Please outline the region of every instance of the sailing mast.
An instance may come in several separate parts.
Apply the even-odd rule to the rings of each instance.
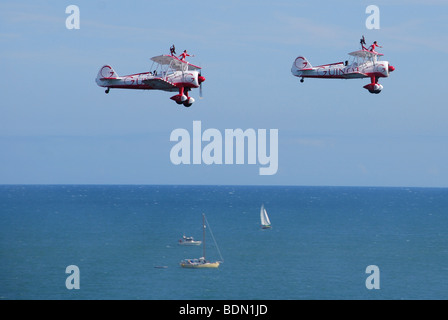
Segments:
[[[205,261],[206,255],[206,251],[205,234],[205,215],[203,212],[203,256]]]

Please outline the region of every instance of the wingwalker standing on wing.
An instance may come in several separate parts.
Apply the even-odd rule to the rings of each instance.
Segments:
[[[175,50],[174,45],[170,49],[171,55],[162,55],[151,58],[153,63],[150,69],[154,71],[121,76],[118,75],[111,66],[107,65],[101,67],[96,78],[96,82],[98,86],[107,88],[104,93],[109,93],[111,88],[131,89],[152,90],[161,90],[171,92],[180,92],[170,98],[178,104],[182,104],[186,107],[190,107],[194,103],[195,99],[189,96],[189,91],[194,88],[200,88],[200,95],[202,98],[202,83],[206,80],[201,74],[201,68],[191,64],[184,59],[180,59],[175,56]]]
[[[355,51],[348,54],[353,57],[351,63],[347,61],[334,63],[313,67],[304,56],[300,56],[296,58],[292,66],[291,71],[294,76],[301,78],[300,82],[304,82],[304,78],[317,78],[344,79],[371,78],[371,83],[364,86],[369,92],[379,94],[384,87],[378,83],[379,78],[389,76],[390,73],[396,69],[386,61],[380,61],[379,57],[384,55],[374,50],[377,45],[379,47],[376,41],[369,49],[364,48],[365,40],[363,35],[361,42],[361,50]]]

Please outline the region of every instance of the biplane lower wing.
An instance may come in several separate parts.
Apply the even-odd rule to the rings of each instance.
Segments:
[[[349,73],[342,75],[342,78],[346,79],[350,79],[363,78],[370,76],[365,73],[357,72],[351,72],[353,73]]]
[[[150,79],[147,79],[142,81],[143,83],[152,87],[152,89],[155,89],[167,91],[177,91],[178,89],[174,84],[161,78],[154,78]]]

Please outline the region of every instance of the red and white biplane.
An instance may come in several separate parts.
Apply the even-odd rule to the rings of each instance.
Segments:
[[[309,63],[305,57],[301,56],[297,57],[294,62],[291,69],[292,74],[297,77],[301,77],[301,82],[303,82],[305,78],[318,78],[341,79],[371,78],[371,82],[363,87],[369,91],[368,92],[378,94],[384,87],[378,83],[378,79],[382,77],[388,77],[390,73],[396,69],[386,61],[380,61],[379,57],[384,55],[373,50],[368,50],[363,47],[363,49],[349,53],[353,58],[350,64],[348,61],[321,65],[314,67]]]
[[[200,96],[202,96],[202,83],[206,80],[201,74],[201,68],[191,64],[184,60],[182,60],[173,55],[161,55],[151,58],[153,62],[151,69],[153,71],[122,76],[118,75],[110,65],[104,65],[99,71],[96,80],[98,86],[108,88],[104,91],[108,94],[111,88],[130,89],[155,90],[161,90],[171,92],[175,92],[180,92],[170,98],[179,104],[183,104],[185,107],[189,107],[194,103],[195,99],[189,96],[189,91],[194,88],[200,88]]]

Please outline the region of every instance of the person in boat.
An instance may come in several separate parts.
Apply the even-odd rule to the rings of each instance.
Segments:
[[[372,42],[374,43],[369,47],[369,49],[371,52],[375,52],[375,47],[379,47],[381,48],[383,47],[377,44],[377,41]]]

